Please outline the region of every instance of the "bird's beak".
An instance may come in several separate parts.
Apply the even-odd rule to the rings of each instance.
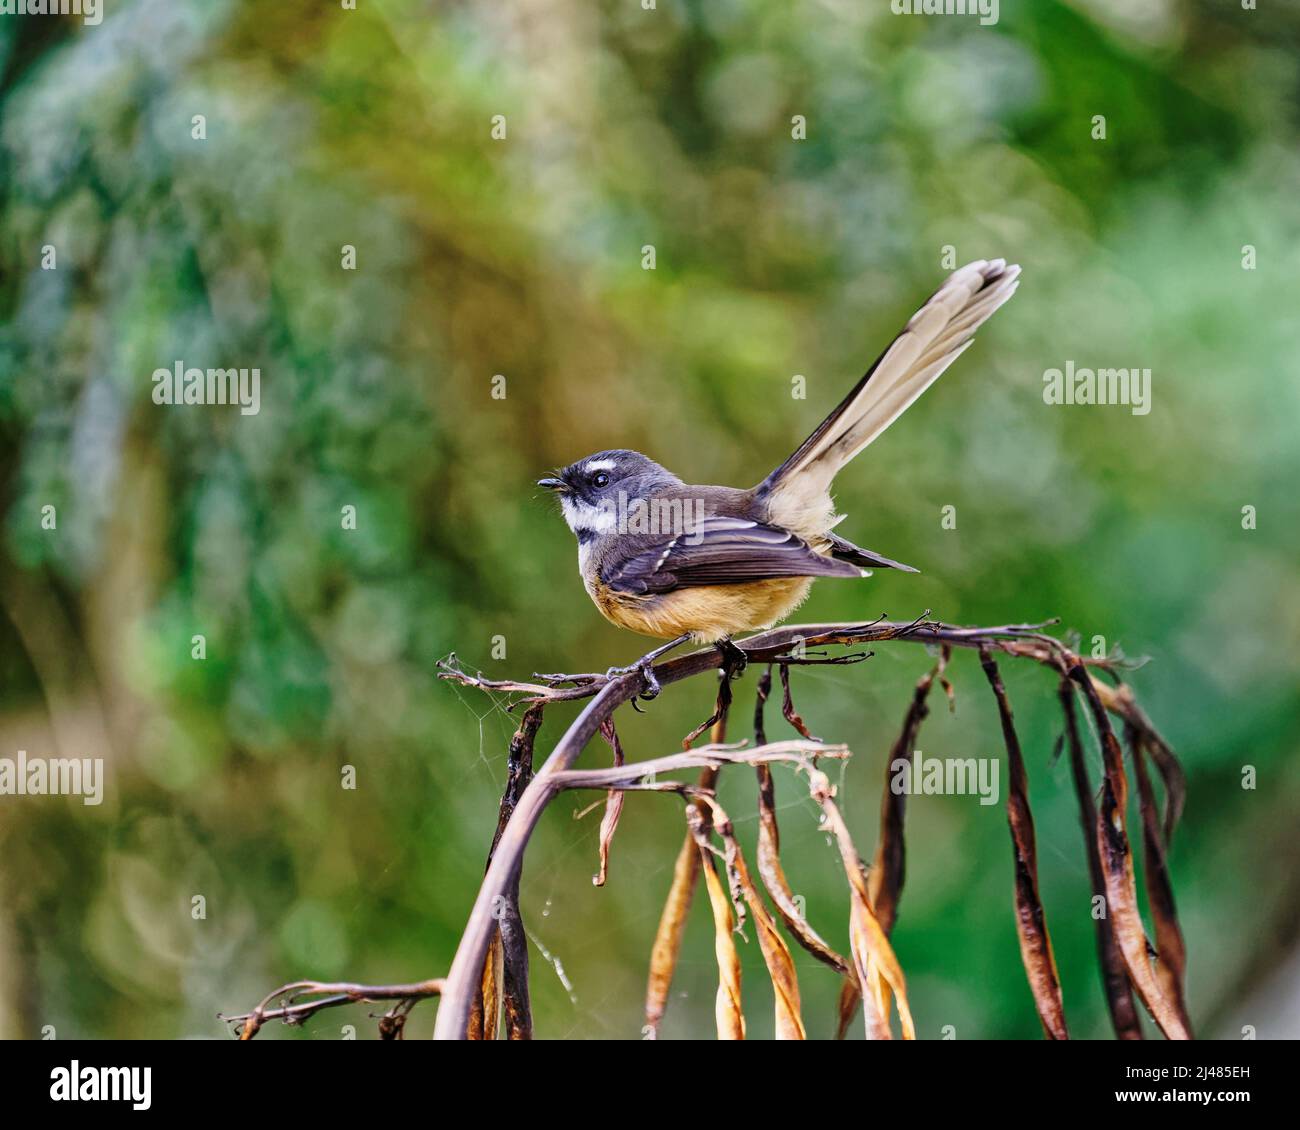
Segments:
[[[563,491],[567,492],[569,489],[568,485],[561,479],[552,477],[548,477],[537,480],[537,485],[553,491]]]

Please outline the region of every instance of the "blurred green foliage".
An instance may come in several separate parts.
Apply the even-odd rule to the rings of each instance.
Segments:
[[[571,536],[532,484],[539,473],[601,447],[636,446],[693,481],[755,483],[820,419],[943,276],[942,249],[1023,263],[1025,284],[965,358],[836,484],[846,535],[925,570],[817,588],[801,620],[935,616],[975,624],[1047,618],[1154,660],[1134,677],[1140,697],[1187,763],[1191,800],[1171,860],[1189,948],[1191,1010],[1203,1033],[1232,1032],[1239,1006],[1297,943],[1297,484],[1300,383],[1297,11],[1169,0],[1003,3],[1000,21],[895,16],[881,3],[678,0],[485,5],[362,0],[356,12],[306,0],[108,0],[102,25],[39,17],[0,19],[0,504],[0,755],[105,757],[106,802],[0,797],[0,1035],[221,1036],[216,1018],[299,976],[401,981],[445,972],[482,871],[515,720],[486,699],[436,680],[435,661],[453,650],[489,675],[605,668],[645,649],[598,618],[577,581]],[[591,887],[598,819],[557,804],[530,850],[523,883],[540,1035],[636,1037],[649,946],[683,827],[676,801],[630,798],[604,890]],[[908,878],[895,937],[922,1036],[1037,1036],[1039,1029],[1015,944],[1010,843],[1001,810],[954,796],[909,805]],[[1049,757],[1060,723],[1049,675],[1003,664],[1030,768],[1045,903],[1075,1034],[1107,1034],[1093,953],[1088,876],[1066,766]],[[840,795],[861,850],[873,847],[881,768],[926,655],[887,646],[864,667],[796,670],[797,704],[819,733],[856,749]],[[845,946],[844,880],[802,788],[778,771],[787,870],[819,931]],[[1045,406],[1041,374],[1066,362],[1152,368],[1153,411]],[[151,373],[175,364],[261,367],[261,412],[153,405]],[[921,744],[933,756],[999,756],[996,710],[975,663],[958,656],[956,714],[936,709]],[[664,1034],[710,1036],[715,974],[706,908],[696,906]],[[670,691],[621,730],[631,758],[668,753],[710,704],[699,681]],[[798,953],[811,1033],[831,1032],[836,980]],[[770,1032],[770,994],[753,940],[744,950],[751,1034]],[[317,1017],[306,1036],[372,1029],[360,1009]],[[752,782],[734,773],[721,794],[733,816],[753,813]],[[539,755],[574,713],[549,711]],[[738,688],[738,716],[747,716],[753,673]]]

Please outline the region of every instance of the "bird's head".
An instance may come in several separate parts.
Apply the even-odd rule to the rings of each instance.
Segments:
[[[614,529],[620,512],[625,513],[629,502],[650,497],[657,491],[680,484],[680,480],[661,466],[640,453],[624,449],[597,452],[556,471],[554,475],[539,480],[537,485],[553,491],[559,498],[565,520],[580,541],[586,541],[597,535]]]

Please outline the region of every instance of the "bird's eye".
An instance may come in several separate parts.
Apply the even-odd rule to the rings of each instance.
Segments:
[[[599,472],[592,477],[592,483],[596,488],[601,489],[607,486],[610,481],[609,475],[604,472]]]

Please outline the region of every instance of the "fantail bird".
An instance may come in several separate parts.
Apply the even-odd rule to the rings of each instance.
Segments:
[[[1000,260],[976,261],[958,269],[922,307],[847,396],[782,465],[751,489],[689,484],[637,451],[615,449],[597,452],[537,483],[558,493],[565,519],[579,541],[579,575],[600,612],[615,625],[672,642],[642,658],[637,665],[649,672],[648,661],[690,639],[720,646],[726,657],[738,651],[729,640],[737,632],[767,628],[788,616],[805,598],[815,577],[866,577],[873,566],[918,571],[849,542],[831,531],[839,523],[829,489],[836,474],[910,406],[971,343],[975,331],[1018,287],[1019,267]]]

